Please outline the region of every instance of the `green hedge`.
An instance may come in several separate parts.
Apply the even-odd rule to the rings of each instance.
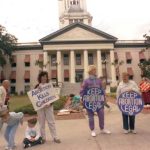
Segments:
[[[36,114],[36,111],[34,111],[32,104],[28,104],[28,105],[23,106],[14,110],[16,112],[24,112],[22,113],[32,115]]]
[[[112,93],[116,93],[117,89],[117,87],[110,87],[110,92]]]
[[[24,112],[22,113],[32,115],[36,114],[36,111],[34,111],[32,104],[29,104],[18,108],[13,111],[18,112]],[[59,110],[63,108],[66,101],[66,97],[59,97],[61,98],[53,103],[54,109],[55,110]]]

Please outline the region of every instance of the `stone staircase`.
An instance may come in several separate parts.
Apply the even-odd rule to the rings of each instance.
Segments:
[[[72,83],[64,82],[62,85],[60,93],[60,95],[64,96],[72,94],[79,95],[81,85],[79,84],[81,83]]]

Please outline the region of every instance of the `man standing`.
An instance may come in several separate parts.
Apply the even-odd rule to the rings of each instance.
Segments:
[[[4,106],[2,105],[7,105],[8,107],[8,101],[9,99],[8,94],[8,90],[10,86],[10,82],[8,80],[4,80],[2,83],[2,86],[0,86],[0,107]]]

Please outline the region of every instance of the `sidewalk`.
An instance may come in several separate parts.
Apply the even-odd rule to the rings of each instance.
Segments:
[[[52,142],[47,125],[46,128],[47,136],[47,141],[45,144],[37,146],[30,148],[27,149],[32,150],[42,150],[40,149],[47,150],[149,150],[150,148],[150,118],[149,114],[141,114],[137,116],[136,121],[136,128],[137,134],[130,134],[126,135],[122,133],[122,121],[121,114],[118,109],[116,105],[112,104],[110,104],[113,110],[109,112],[106,107],[105,112],[105,124],[106,128],[110,130],[113,134],[109,135],[100,134],[97,117],[96,115],[95,120],[96,131],[98,135],[95,138],[91,137],[90,132],[88,126],[88,120],[86,116],[86,119],[70,120],[56,120],[57,130],[57,131],[62,142],[61,144],[56,144]],[[20,126],[17,132],[16,140],[17,148],[16,150],[22,150],[22,140],[24,137],[24,131],[26,127],[26,121],[22,127]],[[1,133],[0,135],[0,150],[3,150],[5,145],[5,141]]]

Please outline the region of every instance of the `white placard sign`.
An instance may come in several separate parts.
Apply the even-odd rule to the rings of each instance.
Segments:
[[[31,101],[35,110],[36,111],[44,107],[46,106],[44,105],[48,105],[53,102],[59,99],[59,97],[56,93],[55,89],[53,87],[52,83],[46,83],[48,84],[41,85],[37,88],[32,90],[27,93],[29,98]]]

